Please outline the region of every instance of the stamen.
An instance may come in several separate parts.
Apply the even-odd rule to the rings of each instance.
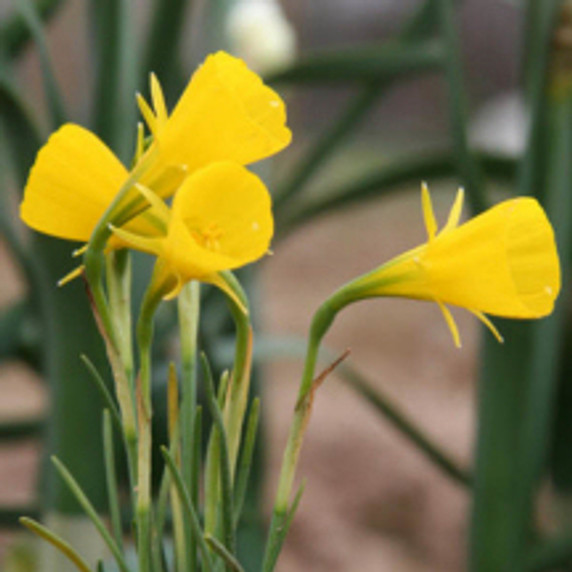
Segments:
[[[67,284],[83,274],[84,270],[84,266],[83,265],[76,268],[62,278],[57,282],[58,287],[61,287]]]
[[[462,346],[458,328],[450,311],[441,301],[435,300],[435,301],[439,306],[445,319],[448,326],[452,335],[455,345],[458,349]]]
[[[504,339],[500,333],[494,325],[490,320],[485,314],[481,312],[476,310],[468,309],[471,313],[477,317],[492,333],[495,337],[499,343],[504,343]]]

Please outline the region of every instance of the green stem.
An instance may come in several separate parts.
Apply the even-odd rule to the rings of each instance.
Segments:
[[[271,523],[262,566],[262,572],[270,572],[274,569],[284,538],[282,533],[289,516],[290,501],[296,469],[305,431],[310,417],[313,399],[312,387],[319,348],[322,340],[332,323],[337,313],[343,307],[342,296],[339,291],[320,306],[314,315],[309,334],[304,368],[298,394],[298,399],[294,414],[285,451],[283,457]]]
[[[178,310],[181,352],[181,361],[182,373],[181,378],[182,394],[180,424],[181,428],[182,470],[183,479],[190,493],[193,503],[198,504],[199,474],[192,470],[199,466],[194,460],[197,436],[194,429],[197,403],[197,339],[199,326],[200,306],[200,282],[194,281],[184,286],[178,298]],[[189,530],[186,542],[188,572],[196,571],[197,553],[197,542]]]
[[[129,382],[133,394],[134,392],[133,382],[134,372],[134,365],[132,335],[131,302],[132,271],[131,266],[131,258],[129,250],[111,251],[106,257],[107,267],[106,277],[110,308],[116,334],[117,346],[120,359],[125,371],[125,375]]]
[[[139,565],[139,572],[149,572],[151,563],[151,451],[152,446],[151,423],[152,414],[151,391],[151,378],[152,366],[151,353],[153,337],[153,322],[154,316],[164,294],[163,289],[155,287],[155,283],[152,279],[151,284],[144,297],[137,325],[137,344],[139,351],[139,370],[137,390],[138,434],[139,441],[138,458],[137,503],[136,507],[137,529],[137,542]]]

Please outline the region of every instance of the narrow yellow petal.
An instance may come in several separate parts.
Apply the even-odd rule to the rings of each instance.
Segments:
[[[133,160],[133,164],[137,163],[143,154],[145,149],[145,133],[144,126],[142,122],[138,122],[137,127],[137,131],[136,148]]]
[[[156,138],[157,136],[157,120],[153,111],[147,102],[140,93],[136,93],[136,100],[141,113],[152,135]]]
[[[474,315],[490,330],[499,343],[504,343],[504,339],[498,330],[491,321],[484,313],[470,309],[467,309]]]
[[[135,187],[144,197],[149,203],[155,212],[156,217],[160,220],[166,225],[168,222],[170,217],[170,213],[169,209],[163,200],[159,197],[151,190],[140,183],[136,183]]]
[[[437,300],[435,300],[441,310],[444,317],[452,335],[454,343],[457,348],[461,348],[461,342],[459,333],[458,328],[451,313],[445,304]]]
[[[425,225],[428,236],[428,240],[432,241],[436,234],[437,230],[437,225],[430,195],[427,184],[423,181],[422,186],[421,194],[422,200],[422,207]]]
[[[463,203],[464,199],[464,190],[461,186],[458,190],[454,203],[452,207],[446,224],[443,228],[440,233],[441,234],[448,232],[454,229],[458,226],[462,212]]]
[[[158,256],[162,255],[162,239],[156,238],[150,238],[133,233],[121,228],[110,225],[110,229],[115,236],[123,243],[128,246],[137,250]]]
[[[49,138],[47,142],[40,150],[28,178],[20,211],[21,218],[29,227],[46,234],[66,239],[87,242],[94,227],[128,176],[127,171],[107,146],[96,136],[87,130],[75,124],[65,124]]]
[[[155,74],[151,72],[150,79],[151,95],[157,123],[159,130],[167,122],[168,114],[162,89],[160,84]]]
[[[248,310],[234,291],[228,284],[220,274],[216,273],[202,279],[205,282],[207,282],[216,286],[223,291],[226,295],[230,297],[233,301],[244,314],[244,315],[248,315]]]

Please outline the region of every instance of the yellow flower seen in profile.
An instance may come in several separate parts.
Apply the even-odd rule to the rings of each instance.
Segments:
[[[131,248],[158,256],[154,278],[155,288],[160,289],[167,299],[177,295],[184,284],[192,279],[215,284],[235,298],[220,275],[221,271],[234,269],[253,262],[267,253],[273,233],[273,223],[270,194],[260,179],[241,165],[230,162],[217,162],[198,170],[186,179],[177,192],[170,209],[159,197],[141,185],[137,188],[150,203],[150,211],[165,229],[163,233],[153,237],[136,234],[123,228],[113,228],[113,233]]]
[[[428,189],[422,185],[422,204],[428,239],[426,243],[399,256],[342,289],[346,295],[355,299],[377,296],[399,296],[436,302],[440,307],[452,333],[456,345],[460,347],[460,336],[447,304],[463,307],[474,314],[489,327],[498,340],[503,339],[485,314],[509,318],[528,319],[544,317],[551,313],[560,290],[560,268],[553,230],[542,208],[535,199],[526,197],[514,198],[500,203],[465,223],[459,225],[463,199],[463,189],[459,190],[447,222],[441,231],[437,233],[437,225]]]
[[[43,233],[65,239],[87,242],[100,219],[130,176],[159,196],[165,198],[171,196],[186,178],[202,168],[214,162],[229,161],[245,166],[276,153],[290,143],[291,133],[286,124],[285,106],[280,97],[240,60],[221,51],[208,57],[205,62],[194,74],[172,113],[168,115],[161,88],[155,76],[151,76],[152,107],[139,95],[138,102],[152,136],[152,142],[146,150],[141,148],[132,171],[128,171],[105,144],[94,134],[78,125],[66,124],[53,134],[38,154],[27,183],[21,208],[21,218],[30,227]],[[148,213],[135,217],[144,207],[140,194],[134,189],[126,195],[126,206],[112,222],[122,225],[132,217],[126,228],[133,232],[147,232],[157,223]]]

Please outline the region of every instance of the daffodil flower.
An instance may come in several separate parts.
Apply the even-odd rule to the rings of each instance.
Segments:
[[[445,225],[439,233],[428,189],[422,185],[422,204],[428,239],[426,243],[403,254],[349,284],[340,291],[345,301],[378,296],[397,296],[432,301],[438,304],[452,333],[456,345],[460,346],[459,331],[446,304],[463,307],[478,317],[501,342],[502,337],[486,315],[523,319],[541,318],[551,313],[560,289],[560,268],[553,230],[542,208],[535,199],[526,197],[510,199],[500,203],[465,223],[459,225],[463,201],[463,189],[459,190]]]
[[[223,270],[231,270],[255,261],[267,253],[273,233],[273,221],[270,195],[263,182],[255,175],[239,164],[230,162],[216,162],[196,171],[186,179],[178,190],[170,210],[162,199],[141,184],[136,187],[150,204],[150,210],[165,229],[164,233],[153,236],[136,234],[123,228],[112,227],[112,231],[122,242],[130,247],[156,256],[157,262],[153,279],[153,288],[161,291],[165,298],[171,298],[177,295],[184,284],[192,279],[211,283],[221,288],[242,306],[232,290],[220,274]]]
[[[152,107],[139,95],[138,102],[153,138],[147,150],[140,149],[140,156],[130,173],[106,145],[94,134],[78,125],[66,124],[53,134],[38,155],[27,182],[21,207],[21,217],[27,225],[40,232],[65,239],[87,242],[96,226],[119,192],[130,180],[147,188],[160,197],[169,197],[187,177],[213,162],[231,161],[241,165],[247,165],[276,153],[290,143],[291,134],[285,123],[285,107],[280,97],[240,60],[221,51],[208,57],[203,65],[196,71],[172,113],[168,115],[161,87],[155,76],[151,76]],[[126,227],[130,231],[143,233],[160,230],[160,224],[147,213],[135,217],[146,204],[132,187],[110,222],[121,225],[132,219]]]

